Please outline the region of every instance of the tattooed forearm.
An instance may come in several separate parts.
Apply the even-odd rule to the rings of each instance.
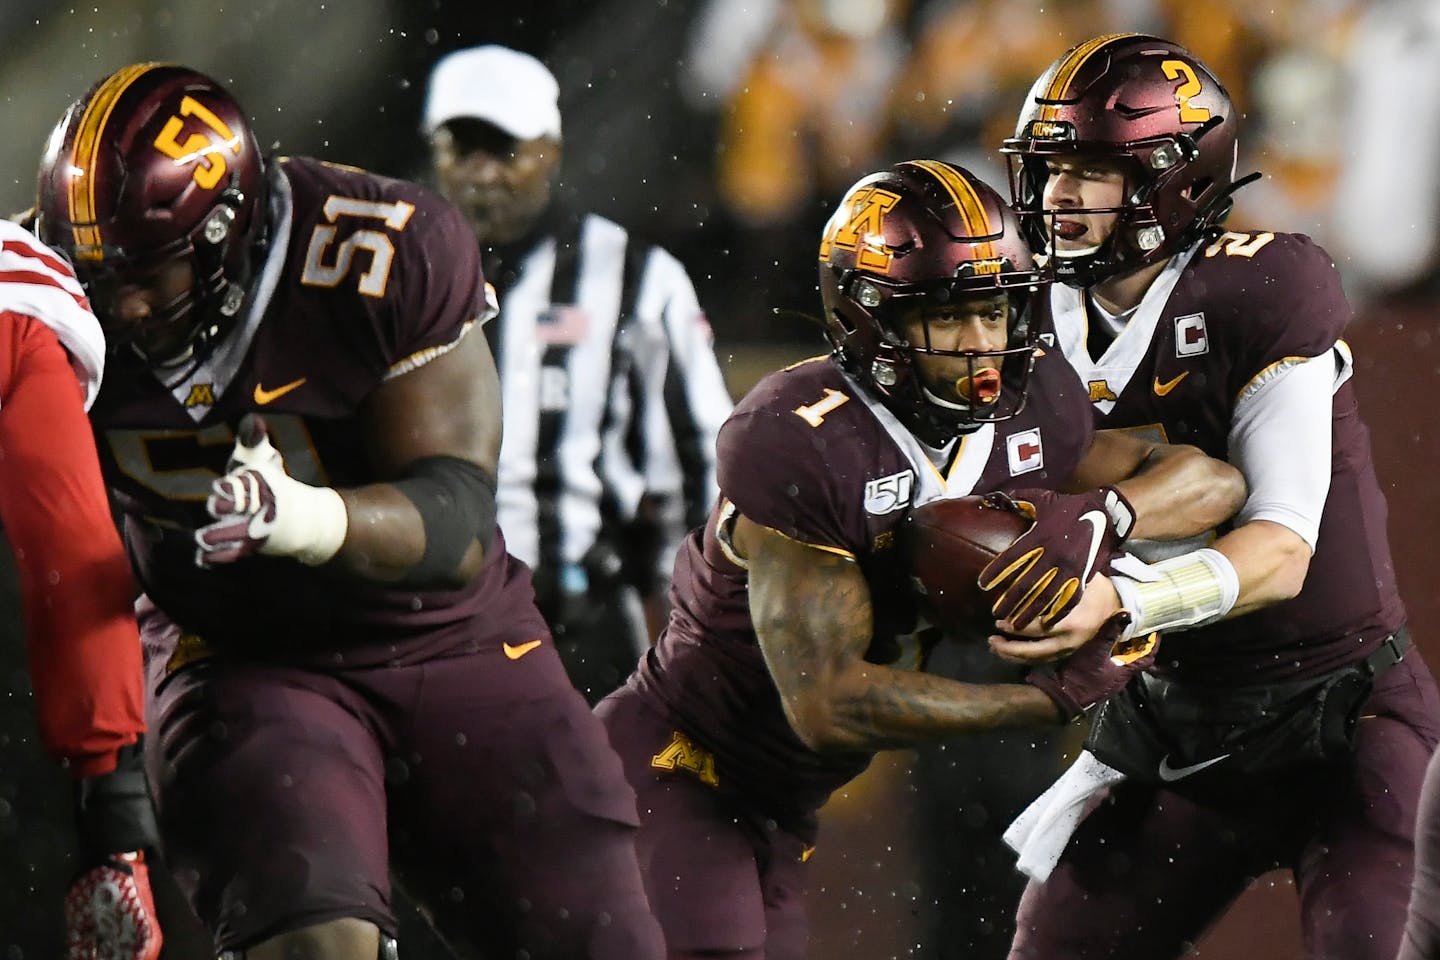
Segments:
[[[854,560],[811,547],[750,525],[744,540],[750,565],[750,606],[761,648],[793,729],[806,744],[817,750],[869,751],[902,747],[976,730],[1057,722],[1056,710],[1048,696],[1027,684],[971,685],[912,671],[868,663],[863,658],[873,636],[872,608],[868,585]]]

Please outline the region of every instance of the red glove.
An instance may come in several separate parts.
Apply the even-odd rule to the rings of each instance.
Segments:
[[[155,909],[144,851],[157,849],[159,839],[144,768],[141,741],[118,750],[116,767],[112,772],[77,781],[77,826],[82,862],[89,865],[73,882],[64,901],[67,932],[66,960],[157,960],[163,940]]]
[[[1035,520],[1031,528],[988,564],[977,581],[982,590],[997,596],[991,610],[997,620],[1006,620],[1021,630],[1038,616],[1043,629],[1050,629],[1076,606],[1093,572],[1104,569],[1134,527],[1135,513],[1121,493],[1111,486],[1084,493],[1067,495],[1041,489],[1018,490],[1012,495],[999,492],[988,494],[985,500],[1020,511]]]
[[[73,882],[65,899],[64,909],[66,926],[66,960],[157,960],[164,940],[159,926],[143,852],[113,855],[85,872]]]
[[[1121,639],[1132,617],[1122,609],[1108,620],[1095,635],[1056,667],[1038,667],[1031,670],[1024,679],[1051,697],[1066,723],[1075,720],[1091,707],[1123,689],[1134,674],[1143,671],[1153,664],[1159,644],[1159,633]]]

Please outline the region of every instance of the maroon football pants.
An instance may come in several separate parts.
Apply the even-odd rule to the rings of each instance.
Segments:
[[[1440,751],[1431,757],[1422,791],[1416,828],[1416,870],[1402,947],[1397,960],[1435,960],[1440,957]]]
[[[660,960],[664,943],[644,896],[633,844],[636,826],[633,795],[599,722],[569,684],[549,639],[517,656],[495,650],[407,665],[327,671],[206,660],[164,677],[152,672],[152,765],[166,857],[193,906],[222,948],[242,949],[285,932],[343,917],[365,919],[391,934],[390,871],[429,909],[443,935],[494,956],[587,960]]]
[[[636,791],[641,827],[635,844],[650,903],[664,931],[669,960],[723,957],[727,960],[805,960],[808,931],[804,904],[805,862],[814,842],[814,822],[787,830],[759,811],[717,789],[680,764],[660,765],[651,762],[670,747],[677,730],[673,722],[629,687],[622,687],[596,707]]]
[[[1182,956],[1256,876],[1280,866],[1293,870],[1299,894],[1306,956],[1311,960],[1394,960],[1404,923],[1414,865],[1414,827],[1422,777],[1440,731],[1440,704],[1433,679],[1416,652],[1383,674],[1361,716],[1354,762],[1326,770],[1312,770],[1237,793],[1245,798],[1224,808],[1200,806],[1170,791],[1137,782],[1124,782],[1079,826],[1054,873],[1043,883],[1030,882],[1021,900],[1010,960],[1073,960],[1123,957],[1127,960],[1165,960]]]

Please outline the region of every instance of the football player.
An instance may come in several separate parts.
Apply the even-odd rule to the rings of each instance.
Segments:
[[[1068,50],[1035,82],[1004,152],[1010,158],[1013,199],[1054,284],[1036,303],[1042,339],[1064,352],[1085,383],[1100,424],[1193,445],[1242,469],[1249,489],[1247,504],[1212,544],[1097,579],[1067,622],[1049,632],[1033,624],[1023,632],[1043,639],[992,639],[992,648],[1016,659],[1051,656],[1084,640],[1090,625],[1126,609],[1134,632],[1168,631],[1157,665],[1100,708],[1088,744],[1095,757],[1125,778],[1080,826],[1047,881],[1031,880],[1020,906],[1011,957],[1178,957],[1257,875],[1278,866],[1294,871],[1309,957],[1394,958],[1406,912],[1418,789],[1440,728],[1435,682],[1410,645],[1385,533],[1386,509],[1353,393],[1351,353],[1341,337],[1351,315],[1330,257],[1306,236],[1269,231],[1232,232],[1221,226],[1236,190],[1255,176],[1236,177],[1238,116],[1221,82],[1187,50],[1164,39],[1121,33],[1098,37]]]
[[[824,231],[818,259],[825,328],[834,352],[771,374],[752,389],[720,432],[717,453],[722,498],[707,523],[687,537],[675,568],[669,626],[625,686],[597,706],[638,795],[642,824],[637,844],[651,902],[664,928],[670,957],[802,958],[805,954],[804,867],[816,838],[816,811],[833,791],[863,771],[875,752],[997,727],[1062,724],[1118,688],[1151,656],[1112,657],[1113,624],[1056,669],[1035,670],[1022,682],[981,686],[918,672],[899,662],[902,638],[917,627],[917,612],[895,536],[912,508],[939,499],[1005,490],[1040,505],[1028,558],[1005,578],[1017,592],[1001,606],[1055,619],[1076,604],[1097,552],[1125,536],[1188,536],[1229,515],[1244,497],[1238,472],[1189,448],[1168,447],[1119,434],[1096,434],[1085,391],[1058,350],[1037,348],[1025,317],[1039,280],[1015,217],[1001,198],[968,172],[946,163],[920,159],[864,177],[848,191]]]
[[[479,328],[491,313],[473,236],[455,208],[417,186],[298,156],[265,162],[240,105],[211,78],[181,66],[139,63],[102,79],[65,113],[49,139],[40,168],[37,230],[72,259],[105,331],[112,363],[91,415],[143,594],[139,607],[154,731],[147,743],[165,852],[195,910],[230,956],[352,959],[393,954],[392,867],[454,942],[508,957],[659,957],[661,934],[646,904],[634,854],[635,800],[602,727],[569,684],[533,602],[527,571],[509,557],[492,519],[500,416],[494,364]]]
[[[146,860],[159,845],[139,744],[144,730],[140,644],[132,606],[134,586],[113,522],[85,410],[101,386],[105,357],[103,336],[69,264],[18,225],[0,219],[0,444],[5,468],[0,473],[0,522],[15,553],[26,628],[27,652],[43,745],[77,777],[77,824],[83,868],[65,900],[66,952],[69,960],[156,960],[162,945]]]

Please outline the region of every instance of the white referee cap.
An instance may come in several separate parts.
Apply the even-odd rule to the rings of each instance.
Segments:
[[[544,136],[561,138],[561,121],[558,103],[558,83],[548,68],[533,56],[497,44],[458,50],[446,56],[435,65],[430,76],[424,112],[423,129],[428,136],[447,121],[464,118],[489,122],[520,141]]]

